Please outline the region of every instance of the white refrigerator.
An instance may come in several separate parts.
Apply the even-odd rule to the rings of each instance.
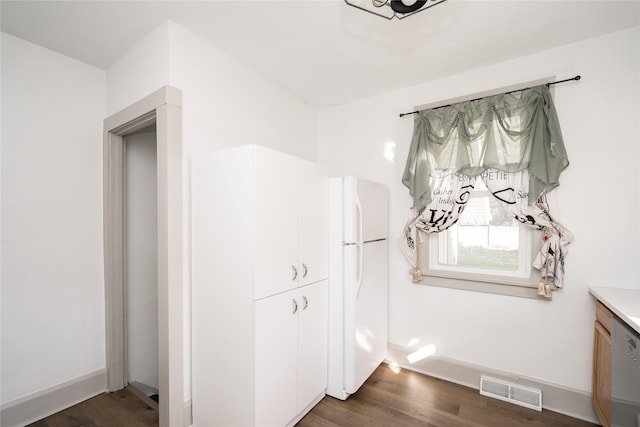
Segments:
[[[330,179],[329,248],[329,330],[328,353],[328,379],[327,394],[344,401],[351,394],[355,393],[387,355],[388,251],[388,189],[384,185],[350,176]]]

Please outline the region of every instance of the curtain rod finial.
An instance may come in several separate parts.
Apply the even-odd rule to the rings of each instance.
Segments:
[[[405,116],[410,115],[417,114],[418,112],[419,111],[415,111],[411,112],[405,113],[400,113],[399,116],[401,118]]]

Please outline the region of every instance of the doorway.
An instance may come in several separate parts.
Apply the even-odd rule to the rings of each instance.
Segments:
[[[124,136],[125,229],[125,326],[127,382],[152,400],[159,402],[158,356],[158,346],[157,225],[157,144],[156,123],[150,126]]]
[[[105,303],[107,391],[115,391],[124,388],[127,384],[126,296],[125,289],[126,278],[125,143],[125,137],[156,123],[157,157],[156,181],[157,233],[157,306],[158,356],[158,389],[162,400],[159,406],[159,426],[181,427],[190,425],[191,411],[184,399],[184,375],[183,254],[183,198],[181,120],[181,90],[166,86],[104,120],[103,195]]]

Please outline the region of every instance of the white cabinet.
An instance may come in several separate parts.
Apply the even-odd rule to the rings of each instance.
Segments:
[[[254,157],[255,187],[254,200],[244,201],[254,212],[255,229],[253,239],[255,246],[254,262],[256,279],[255,284],[255,300],[260,298],[290,289],[297,286],[298,250],[297,246],[298,232],[298,182],[297,178],[298,164],[295,158],[276,152],[256,147],[250,150]],[[251,173],[250,166],[244,172],[239,169],[238,173]],[[240,197],[253,197],[251,193]]]
[[[328,317],[328,280],[309,285],[299,289],[300,300],[298,300],[303,306],[299,307],[298,334],[298,413],[304,412],[306,406],[316,398],[320,392],[323,396],[327,385],[327,353]]]
[[[326,170],[320,165],[261,147],[253,146],[245,148],[253,153],[255,165],[255,198],[253,209],[255,209],[255,252],[261,256],[254,258],[256,274],[260,279],[255,282],[255,298],[257,299],[295,287],[319,281],[328,277],[328,252],[327,248],[328,224],[328,179]]]
[[[319,165],[303,160],[299,163],[298,212],[298,241],[299,263],[299,284],[301,285],[313,283],[328,278],[328,178],[326,169]]]
[[[327,216],[328,180],[326,170],[319,165],[258,146],[245,146],[207,155],[192,161],[192,395],[194,425],[280,426],[296,421],[323,397],[326,386],[327,292]]]
[[[325,393],[327,377],[326,363],[327,341],[327,280],[272,296],[255,302],[256,341],[255,356],[255,395],[256,425],[283,426],[305,413],[308,406]]]

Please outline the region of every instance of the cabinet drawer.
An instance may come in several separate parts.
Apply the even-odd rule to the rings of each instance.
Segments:
[[[614,315],[608,308],[599,301],[596,301],[596,320],[600,322],[606,330],[607,332],[611,333],[611,320]]]

